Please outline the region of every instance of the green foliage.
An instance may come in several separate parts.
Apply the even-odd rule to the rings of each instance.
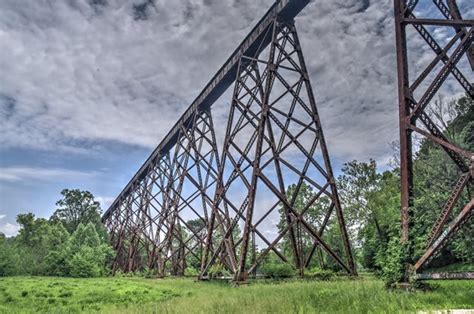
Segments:
[[[320,225],[322,218],[329,209],[331,202],[329,198],[321,195],[316,203],[314,200],[316,193],[309,184],[302,182],[301,186],[297,190],[298,186],[294,184],[287,186],[287,197],[293,205],[293,209],[300,214],[305,209],[304,217],[306,222],[314,226]],[[293,250],[294,244],[291,238],[290,234],[293,233],[297,239],[300,252],[301,255],[307,256],[313,248],[314,242],[314,238],[305,229],[300,221],[297,221],[281,240],[280,245],[285,253],[286,256],[290,256],[292,264],[296,264],[293,257],[294,255]],[[280,232],[286,229],[288,225],[289,217],[286,209],[283,206],[279,208],[280,219],[277,226]]]
[[[406,247],[401,247],[399,243],[400,217],[399,168],[379,174],[376,163],[372,160],[365,162],[352,161],[344,165],[343,173],[338,179],[338,185],[347,225],[349,226],[351,239],[358,259],[358,264],[369,270],[374,270],[381,274],[388,286],[405,276],[405,264],[414,262],[425,250],[425,241],[442,207],[446,202],[452,189],[460,174],[459,170],[442,148],[431,141],[424,139],[420,143],[413,162],[415,203],[411,208],[412,215],[409,246],[412,252],[410,257]],[[455,101],[445,102],[441,99],[430,105],[430,116],[449,140],[469,151],[474,151],[474,101],[469,97],[464,97]],[[463,263],[468,264],[474,262],[474,221],[467,223],[439,254],[430,263],[430,267],[442,267],[452,263]],[[470,196],[465,192],[461,194],[457,207],[452,212],[459,212],[462,206],[469,201]]]
[[[106,243],[101,243],[98,235],[92,222],[89,222],[87,225],[79,224],[76,230],[73,234],[70,240],[70,249],[72,253],[72,257],[69,264],[70,266],[70,275],[74,277],[95,277],[106,274],[106,270],[105,268],[107,259],[112,253],[111,249]]]
[[[65,276],[69,274],[69,266],[68,261],[70,257],[70,251],[66,248],[63,250],[58,250],[50,251],[45,258],[45,262],[46,266],[45,273],[46,275],[57,276]]]
[[[85,225],[92,222],[98,230],[101,225],[100,217],[101,213],[99,202],[95,201],[93,196],[90,192],[77,189],[71,190],[67,189],[60,191],[64,198],[60,200],[55,204],[60,207],[52,214],[51,220],[61,222],[70,233],[74,232],[81,223]]]
[[[423,140],[414,162],[415,181],[414,192],[416,199],[413,209],[414,222],[412,226],[410,236],[414,241],[414,258],[419,257],[424,250],[424,243],[430,231],[427,225],[433,225],[442,207],[446,202],[453,186],[459,177],[460,171],[441,147],[428,140]],[[473,125],[474,117],[474,100],[469,97],[464,97],[456,101],[442,102],[441,98],[432,115],[434,121],[441,126],[446,137],[455,144],[467,150],[474,151]],[[474,244],[474,222],[470,221],[459,232],[430,264],[433,267],[439,267],[458,262],[470,263],[474,262],[474,252],[472,248]],[[459,212],[464,205],[468,203],[471,196],[465,192],[460,195],[458,204],[452,212]]]
[[[157,285],[155,280],[149,280],[141,278],[93,278],[85,279],[49,277],[10,277],[0,280],[0,313],[94,313],[98,312],[115,313],[125,311],[129,308],[136,308],[143,304],[152,305],[179,296],[178,292],[168,285],[164,288]]]
[[[94,278],[90,279],[29,277],[11,277],[0,280],[0,313],[187,313],[366,313],[408,313],[445,311],[449,309],[474,308],[474,291],[472,281],[441,281],[433,291],[407,293],[386,290],[382,281],[371,278],[360,280],[346,280],[342,279],[329,281],[303,280],[282,281],[277,284],[266,281],[258,281],[236,288],[226,284],[218,284],[211,282],[195,282],[194,279],[170,278],[161,280],[138,278]],[[22,297],[22,291],[28,292],[27,296]]]
[[[108,243],[107,237],[102,235],[105,229],[102,225],[98,226],[100,215],[98,206],[90,193],[76,190],[63,190],[64,199],[57,203],[63,206],[64,211],[56,211],[52,218],[48,220],[41,218],[37,218],[31,213],[17,215],[17,221],[20,226],[19,234],[15,238],[6,239],[4,236],[0,237],[0,276],[23,275],[48,275],[59,276],[92,277],[102,276],[108,274],[107,264],[114,252]],[[71,206],[80,211],[72,213],[79,215],[78,223],[72,230],[71,235],[65,227],[73,228],[74,224],[66,219],[66,208]],[[82,216],[78,212],[83,212]]]
[[[405,274],[404,262],[406,256],[404,247],[400,243],[399,239],[393,238],[388,244],[387,249],[379,251],[376,257],[376,264],[380,267],[381,271],[381,275],[384,280],[386,286],[391,287],[398,282],[402,280]]]
[[[93,224],[89,222],[86,226],[80,223],[75,231],[72,235],[70,242],[71,248],[73,250],[78,250],[80,247],[85,246],[93,248],[99,246],[100,240],[98,235]]]
[[[65,235],[60,234],[60,227],[50,224],[46,219],[40,218],[36,218],[33,214],[30,213],[26,214],[21,214],[17,216],[17,221],[20,226],[20,230],[18,236],[15,238],[12,246],[18,253],[22,257],[18,269],[18,274],[23,274],[40,275],[46,273],[46,269],[45,258],[49,251],[56,247],[60,241],[66,241],[68,237],[67,231]]]
[[[51,227],[51,232],[52,236],[49,242],[50,245],[49,252],[44,258],[45,268],[45,274],[49,275],[60,276],[65,276],[69,274],[68,261],[70,254],[69,241],[70,235],[62,224],[53,224]]]
[[[19,273],[18,265],[19,257],[17,250],[14,249],[11,244],[9,244],[5,239],[0,242],[0,277],[5,276],[10,276],[15,275]]]
[[[262,271],[265,277],[270,278],[289,278],[295,276],[295,271],[293,267],[287,263],[267,263],[262,266]]]
[[[187,267],[184,272],[184,276],[189,277],[197,277],[199,275],[199,271],[196,269],[192,267]]]
[[[210,279],[214,279],[222,277],[229,277],[230,275],[229,271],[221,264],[220,263],[216,263],[209,268],[208,273]]]
[[[144,274],[144,278],[157,278],[158,276],[158,270],[156,269],[151,269],[147,267],[143,272]]]
[[[96,277],[100,276],[101,272],[98,263],[96,253],[94,249],[89,247],[82,247],[78,252],[73,255],[69,262],[70,268],[70,275],[73,277]]]
[[[329,270],[325,270],[318,267],[314,267],[310,269],[305,271],[305,274],[307,277],[314,278],[316,279],[325,281],[330,280],[334,278],[335,274],[333,271]]]

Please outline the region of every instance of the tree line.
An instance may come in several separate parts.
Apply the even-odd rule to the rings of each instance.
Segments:
[[[108,242],[107,232],[100,220],[100,205],[90,192],[85,191],[64,189],[61,193],[64,197],[55,204],[59,207],[49,219],[37,218],[31,213],[19,214],[16,220],[20,227],[19,235],[9,238],[0,233],[0,276],[25,275],[40,275],[86,277],[95,277],[109,274],[108,264],[114,253]]]

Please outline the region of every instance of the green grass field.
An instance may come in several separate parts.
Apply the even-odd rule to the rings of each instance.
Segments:
[[[474,281],[442,281],[434,283],[434,291],[411,293],[385,290],[382,282],[369,277],[352,280],[342,279],[327,282],[316,281],[256,282],[243,286],[235,287],[223,282],[195,282],[191,279],[100,278],[96,279],[82,279],[43,277],[9,277],[0,279],[0,313],[64,313],[87,312],[120,313],[389,313],[410,312],[449,309],[474,309]]]

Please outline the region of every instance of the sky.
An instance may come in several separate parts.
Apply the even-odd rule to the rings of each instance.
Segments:
[[[19,230],[14,220],[18,213],[32,212],[39,217],[50,217],[63,188],[77,188],[91,191],[101,203],[104,211],[179,117],[273,2],[269,0],[42,0],[30,1],[2,0],[0,4],[0,231],[11,237]],[[398,116],[395,45],[392,0],[325,0],[311,2],[297,18],[296,23],[335,173],[339,174],[343,163],[355,159],[363,161],[374,158],[383,170],[387,168],[394,153],[389,144],[398,139]],[[414,41],[415,53],[410,61],[417,70],[430,61],[433,55],[423,49],[419,39]],[[225,113],[231,98],[226,94],[213,105],[216,111]],[[447,96],[459,94],[459,89],[448,84]],[[225,125],[225,116],[219,114],[220,120],[215,125]],[[442,41],[448,34],[436,33],[436,37]],[[469,0],[460,0],[460,5],[466,7]]]

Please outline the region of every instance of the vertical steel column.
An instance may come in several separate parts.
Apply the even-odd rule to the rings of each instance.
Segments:
[[[411,219],[410,215],[411,211],[410,209],[413,204],[412,198],[413,194],[413,176],[412,153],[412,131],[407,125],[410,113],[409,101],[410,101],[407,53],[406,38],[406,24],[402,23],[406,15],[406,5],[404,0],[394,0],[395,26],[395,31],[397,58],[398,92],[399,104],[399,119],[400,141],[400,152],[401,204],[401,227],[402,225],[401,240],[403,244],[409,242],[409,226]]]
[[[400,138],[401,217],[401,243],[408,245],[409,256],[406,261],[406,275],[404,279],[408,281],[411,270],[418,271],[439,251],[456,232],[471,216],[473,200],[469,202],[455,220],[442,233],[443,227],[448,223],[448,217],[453,210],[463,190],[471,184],[473,179],[467,164],[474,162],[474,153],[461,148],[450,141],[431,119],[425,110],[450,74],[465,88],[467,96],[474,97],[474,91],[472,83],[463,75],[461,70],[457,65],[462,57],[466,56],[472,67],[473,61],[473,20],[463,20],[455,0],[447,0],[448,6],[441,0],[432,0],[433,10],[437,8],[445,19],[433,18],[418,18],[413,12],[419,1],[394,0],[395,29],[398,77],[399,118]],[[414,239],[410,235],[410,228],[413,218],[413,174],[412,135],[413,131],[441,147],[458,167],[460,171],[460,178],[453,188],[451,193],[428,237],[428,248],[412,268],[416,256],[413,256]],[[407,57],[407,40],[406,31],[407,27],[412,27],[435,54],[434,59],[412,81],[408,78],[409,61]],[[444,47],[438,43],[427,27],[450,28],[455,32]],[[421,121],[424,128],[416,126],[417,121]],[[422,93],[418,98],[414,96]],[[436,67],[441,64],[441,69]]]

